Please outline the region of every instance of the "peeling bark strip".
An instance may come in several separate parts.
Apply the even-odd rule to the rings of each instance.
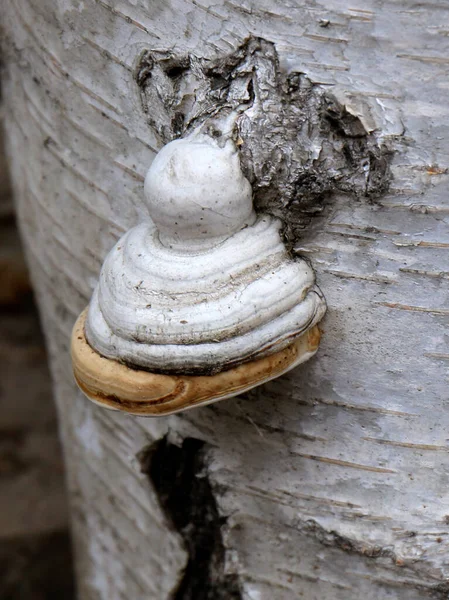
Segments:
[[[379,140],[378,132],[367,131],[360,118],[352,114],[331,94],[300,72],[285,73],[281,69],[274,44],[261,38],[250,38],[234,52],[215,60],[206,60],[192,55],[176,57],[169,53],[146,51],[140,56],[135,72],[135,78],[141,90],[141,98],[150,126],[158,132],[162,144],[202,127],[217,138],[222,135],[220,121],[234,111],[240,115],[234,122],[233,136],[239,148],[242,167],[253,188],[256,208],[282,218],[287,226],[287,239],[294,241],[315,215],[321,213],[335,192],[346,192],[358,197],[376,198],[387,191],[390,179],[389,165],[393,151]]]
[[[156,442],[140,456],[142,471],[148,475],[153,485],[164,513],[172,525],[182,536],[188,555],[188,560],[183,577],[172,597],[175,600],[239,600],[241,596],[240,587],[236,576],[224,574],[225,552],[221,531],[224,522],[218,511],[210,483],[206,474],[203,450],[204,442],[193,438],[184,439],[181,447],[169,442],[166,436]]]

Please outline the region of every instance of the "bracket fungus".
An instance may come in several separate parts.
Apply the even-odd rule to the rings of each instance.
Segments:
[[[241,171],[237,149],[229,139],[223,147],[209,137],[199,135],[170,142],[155,157],[145,180],[145,195],[151,219],[134,227],[124,235],[106,257],[89,306],[79,317],[73,330],[71,350],[74,375],[81,390],[93,401],[106,407],[147,416],[166,415],[236,395],[281,375],[312,356],[319,345],[318,322],[325,313],[325,301],[315,282],[313,270],[303,259],[289,257],[280,235],[281,221],[267,214],[256,214],[253,208],[251,186]]]

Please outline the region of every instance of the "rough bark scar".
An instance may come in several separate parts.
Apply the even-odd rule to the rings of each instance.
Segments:
[[[415,580],[413,588],[419,592],[422,599],[447,600],[449,596],[449,582],[436,582],[433,575],[430,584],[420,583],[429,580],[428,575],[421,570],[421,566],[413,561],[400,559],[391,547],[383,547],[343,536],[335,531],[328,531],[312,519],[309,520],[298,520],[296,526],[307,535],[312,537],[324,546],[335,548],[357,557],[361,557],[363,561],[377,560],[382,561],[389,573],[389,577],[396,568],[400,578],[404,579],[408,577]]]
[[[325,207],[331,204],[332,196],[339,192],[348,193],[357,198],[375,198],[385,193],[389,187],[392,150],[380,141],[379,132],[366,130],[360,118],[352,114],[326,89],[310,80],[305,74],[298,72],[284,72],[280,67],[275,45],[263,39],[251,37],[231,54],[210,60],[193,55],[175,56],[169,52],[145,51],[139,57],[135,71],[135,79],[141,91],[142,105],[151,126],[163,144],[201,127],[211,135],[219,137],[224,133],[220,127],[226,116],[235,111],[239,114],[233,122],[232,136],[239,149],[243,171],[252,184],[256,209],[280,217],[286,225],[286,241],[294,243],[315,216],[322,214]]]
[[[172,527],[181,534],[188,556],[188,561],[181,580],[171,598],[173,600],[242,600],[240,587],[237,576],[225,573],[225,551],[221,530],[225,521],[219,514],[213,491],[205,470],[204,441],[187,437],[180,446],[170,443],[165,436],[143,451],[139,456],[143,472],[147,474],[156,492],[160,505]]]

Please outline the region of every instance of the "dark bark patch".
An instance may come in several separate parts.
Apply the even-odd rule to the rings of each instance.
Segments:
[[[186,437],[181,446],[171,443],[165,436],[139,455],[143,472],[147,474],[155,490],[161,507],[169,523],[182,537],[188,556],[188,561],[181,580],[172,596],[172,600],[238,600],[242,598],[237,576],[225,573],[225,550],[222,537],[222,527],[225,521],[219,514],[213,491],[207,475],[204,453],[204,441]]]
[[[272,214],[284,220],[286,241],[294,244],[312,220],[330,206],[335,193],[346,193],[355,198],[376,198],[385,193],[389,187],[392,150],[383,143],[376,131],[368,131],[359,116],[354,115],[323,86],[316,84],[301,72],[284,72],[280,67],[275,44],[263,39],[251,37],[232,53],[209,60],[193,55],[175,56],[169,52],[146,51],[139,57],[135,72],[135,79],[141,91],[142,105],[150,125],[159,136],[161,145],[198,129],[214,136],[227,116],[234,114],[232,135],[239,149],[242,168],[253,187],[256,209]]]

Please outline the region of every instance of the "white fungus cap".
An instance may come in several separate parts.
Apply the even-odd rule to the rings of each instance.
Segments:
[[[151,217],[159,232],[160,241],[164,245],[184,252],[195,251],[208,248],[219,243],[244,227],[255,222],[256,217],[252,204],[252,190],[250,184],[241,171],[238,154],[233,144],[229,142],[222,148],[203,137],[192,139],[182,139],[169,142],[156,156],[147,174],[145,181],[145,196]]]
[[[280,220],[268,215],[254,215],[250,185],[241,172],[237,150],[230,140],[222,149],[212,140],[199,137],[174,141],[163,148],[155,158],[145,181],[145,191],[151,219],[134,227],[121,238],[105,259],[89,308],[85,329],[87,342],[99,355],[154,372],[194,374],[208,374],[228,370],[239,364],[259,359],[282,350],[314,326],[324,315],[325,303],[320,290],[316,287],[313,270],[303,259],[290,257],[282,241]]]

